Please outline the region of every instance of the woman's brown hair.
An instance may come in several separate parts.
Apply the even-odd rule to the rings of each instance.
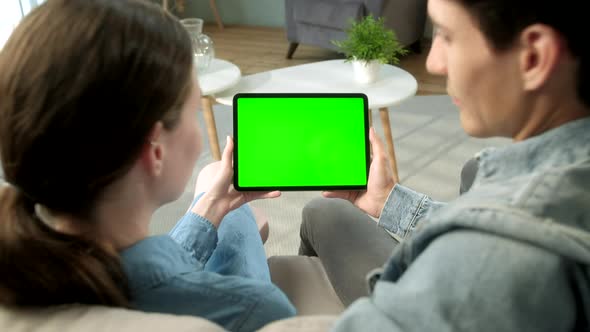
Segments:
[[[12,185],[0,187],[0,303],[11,305],[43,305],[77,303],[129,306],[130,298],[124,270],[116,253],[100,245],[92,237],[63,234],[46,225],[35,212],[35,204],[41,204],[53,212],[91,223],[95,203],[108,185],[127,173],[145,145],[150,131],[158,120],[171,130],[180,118],[180,110],[191,88],[192,58],[190,38],[179,22],[156,5],[138,0],[48,0],[25,17],[0,52],[0,152],[6,181]]]

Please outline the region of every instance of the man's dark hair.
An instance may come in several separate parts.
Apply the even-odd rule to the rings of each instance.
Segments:
[[[563,36],[571,53],[579,58],[578,84],[577,88],[579,97],[586,105],[590,107],[590,93],[588,47],[586,37],[586,31],[583,27],[585,12],[584,7],[585,1],[573,0],[557,1],[540,0],[455,0],[462,4],[474,17],[478,23],[480,28],[493,47],[498,50],[503,50],[513,46],[522,30],[531,24],[540,23],[550,26]]]

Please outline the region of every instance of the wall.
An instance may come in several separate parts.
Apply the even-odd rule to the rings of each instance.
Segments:
[[[219,13],[224,24],[231,24],[253,26],[280,27],[284,27],[285,21],[285,17],[284,0],[216,0]],[[187,17],[189,16],[202,18],[209,23],[215,23],[215,19],[209,4],[208,0],[186,0],[186,12],[182,16]],[[424,32],[425,38],[432,38],[432,25],[429,19],[427,19]]]
[[[285,21],[284,0],[216,0],[217,7],[222,20],[226,24],[233,24],[254,26],[283,27]],[[202,18],[207,22],[216,23],[210,7],[208,0],[186,0],[186,11],[184,16],[194,16]]]
[[[426,23],[425,21],[424,37],[429,38],[427,39],[432,39],[433,35],[433,26],[431,21],[429,17],[427,15]]]

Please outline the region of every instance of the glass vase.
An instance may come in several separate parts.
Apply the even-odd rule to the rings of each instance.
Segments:
[[[202,33],[202,31],[204,20],[197,18],[188,18],[180,20],[180,21],[189,33],[192,42],[194,65],[196,72],[204,72],[208,67],[211,61],[215,56],[214,51],[214,47],[212,39],[206,35]]]

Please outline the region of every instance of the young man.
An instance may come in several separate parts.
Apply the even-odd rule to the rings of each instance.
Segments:
[[[438,203],[396,183],[388,172],[382,145],[372,130],[371,138],[374,154],[367,192],[328,192],[323,196],[348,200],[365,213],[379,218],[378,225],[404,240],[396,247],[381,273],[375,276],[370,295],[353,303],[338,320],[335,331],[588,331],[590,327],[590,144],[590,95],[587,45],[584,31],[579,26],[585,12],[580,1],[519,0],[429,0],[428,11],[437,29],[426,65],[430,72],[448,77],[447,90],[459,109],[461,125],[473,137],[513,137],[514,143],[502,149],[484,150],[478,159],[477,172],[470,190],[449,204]],[[321,253],[331,243],[323,243],[313,229],[320,229],[323,217],[336,213],[329,208],[354,209],[340,200],[315,201],[304,213],[302,248],[316,251],[326,265]],[[365,221],[364,228],[376,226]],[[371,238],[361,240],[372,246]]]

